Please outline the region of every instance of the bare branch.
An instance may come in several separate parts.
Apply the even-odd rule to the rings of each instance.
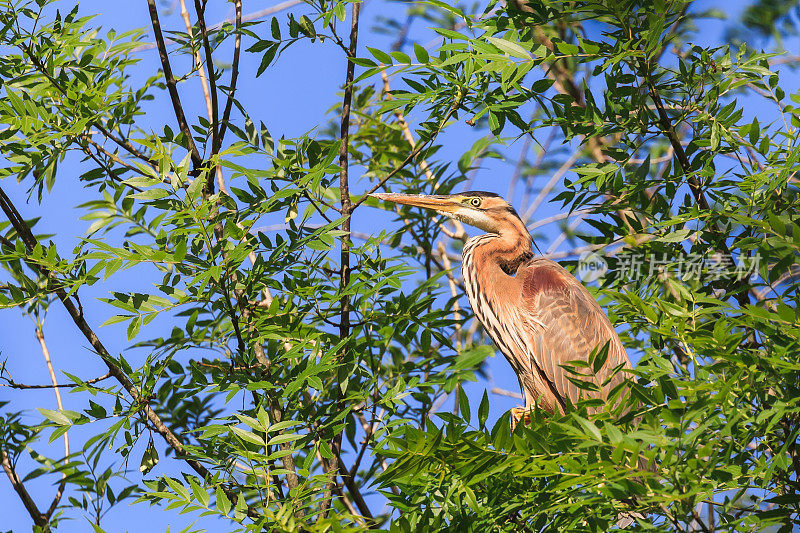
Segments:
[[[167,87],[173,107],[174,113],[180,129],[186,139],[186,141],[195,170],[199,170],[203,163],[203,160],[194,142],[191,130],[187,122],[177,89],[177,83],[173,75],[169,59],[167,54],[166,47],[160,24],[158,13],[154,0],[147,0],[152,25]]]
[[[548,254],[551,254],[556,251],[559,246],[563,242],[568,238],[570,233],[574,231],[583,221],[590,213],[584,213],[577,216],[571,221],[566,230],[562,232],[556,239],[554,239],[547,251]]]
[[[216,154],[216,151],[219,147],[219,140],[218,135],[219,131],[218,108],[218,98],[216,82],[216,76],[214,72],[214,67],[212,54],[205,23],[204,11],[204,7],[201,0],[195,0],[195,9],[197,14],[199,27],[205,58],[205,64],[208,69],[208,81],[210,85],[211,113],[212,155]],[[208,179],[210,181],[213,179],[210,175]],[[210,184],[207,190],[212,190]]]
[[[394,114],[400,127],[404,137],[413,151],[416,147],[416,141],[410,129],[400,108],[396,108]],[[452,218],[452,222],[456,228],[456,232],[452,233],[446,228],[444,224],[439,224],[439,228],[451,238],[465,240],[466,232],[461,222]],[[420,168],[425,174],[429,182],[434,184],[434,190],[440,186],[424,157],[418,163]],[[383,83],[385,99],[390,100],[395,99],[391,93],[391,89],[388,77],[385,70],[381,70],[381,74]],[[397,211],[401,212],[398,206]]]
[[[351,213],[356,206],[352,204],[349,189],[349,141],[350,119],[355,63],[349,60],[356,57],[360,3],[356,2],[351,5],[351,24],[349,48],[347,52],[347,64],[340,124],[340,148],[339,155],[340,177],[339,184],[341,200],[341,212],[344,216],[341,228],[345,234],[340,238],[340,292],[344,293],[350,282]],[[332,502],[333,493],[336,483],[336,472],[340,470],[346,484],[349,477],[346,471],[342,468],[340,454],[342,433],[333,436],[331,447],[335,455],[328,463],[327,475],[331,476],[321,502],[319,519],[327,518]],[[346,293],[340,297],[340,312],[339,335],[340,340],[346,340],[350,334],[350,298]],[[339,388],[336,387],[333,394],[337,407],[337,411],[341,410]],[[347,346],[344,346],[340,355],[343,360],[346,356]],[[353,496],[359,506],[360,492]]]
[[[591,209],[582,209],[574,211],[565,213],[561,213],[547,217],[543,219],[540,219],[535,222],[531,224],[527,225],[528,230],[532,230],[539,227],[561,220],[565,219],[589,214],[593,212]]]
[[[507,189],[506,197],[510,203],[514,196],[516,186],[522,174],[522,170],[526,159],[526,157],[532,143],[532,135],[526,135],[518,158]],[[543,149],[542,155],[546,153]]]
[[[3,379],[8,383],[0,384],[0,387],[8,387],[8,388],[24,390],[29,389],[45,389],[68,388],[73,388],[93,384],[102,381],[111,377],[110,373],[105,374],[105,375],[79,383],[59,384],[37,385],[33,385],[17,383],[7,378],[3,377]]]
[[[35,524],[40,527],[45,527],[48,521],[42,513],[38,509],[33,499],[17,475],[11,462],[10,458],[5,449],[0,449],[1,459],[3,468],[15,491],[19,496],[22,502]]]
[[[218,135],[218,145],[214,147],[213,154],[218,153],[225,135],[231,112],[237,85],[239,70],[239,64],[241,45],[242,4],[241,0],[235,0],[236,18],[235,16],[236,31],[233,60],[231,67],[231,79],[228,93]]]
[[[260,19],[265,17],[285,10],[300,4],[304,3],[303,0],[288,0],[271,7],[263,9],[241,17],[241,22],[248,22]],[[133,49],[134,53],[157,48],[157,43],[147,43]],[[235,22],[235,18],[233,19],[228,18],[209,27],[209,30],[213,31],[219,29],[225,24]],[[168,39],[164,41],[168,44],[174,44],[174,41]]]
[[[529,207],[524,213],[522,218],[523,222],[527,222],[535,212],[555,185],[560,182],[563,177],[571,168],[580,155],[578,151],[577,151],[572,154],[568,160],[564,162],[561,166],[542,189]]]
[[[368,518],[373,518],[371,511],[362,496],[359,488],[343,463],[340,453],[340,448],[333,448],[336,462],[339,474],[352,497],[355,503],[362,515]]]
[[[206,72],[199,50],[192,55],[199,75],[207,111],[207,116],[211,122],[213,113]],[[180,0],[180,13],[184,21],[188,36],[191,41],[194,37],[193,32],[193,27],[188,10],[186,6],[185,0]]]
[[[403,112],[400,108],[395,108],[394,113],[404,137],[413,150],[416,146],[416,142],[405,119]],[[388,76],[385,69],[381,70],[381,75],[383,83],[385,99],[392,101],[394,97],[391,93],[391,88],[389,82]],[[425,160],[421,159],[418,163],[420,167],[425,174],[429,182],[434,183],[436,178]]]
[[[444,242],[439,241],[438,249],[445,272],[448,279],[448,283],[453,300],[453,319],[458,322],[455,324],[456,340],[456,347],[457,351],[460,351],[461,345],[461,318],[460,307],[457,298],[459,295],[457,284],[452,272],[452,267]]]
[[[207,116],[210,123],[215,130],[217,122],[214,117],[214,109],[204,62],[199,52],[193,53],[193,58],[200,80],[207,112]],[[188,10],[186,7],[185,0],[180,0],[180,11],[190,40],[193,39],[193,28]],[[219,190],[229,195],[222,173],[222,167],[216,164],[214,173],[216,177],[217,186]],[[236,69],[238,69],[238,55],[235,57]],[[218,153],[212,149],[212,154]],[[240,37],[237,36],[237,43]],[[208,179],[212,179],[210,175]]]
[[[522,399],[522,395],[519,393],[496,387],[493,387],[490,392],[493,394],[501,396],[509,397],[517,399]]]
[[[54,369],[52,363],[49,350],[46,343],[41,322],[39,322],[35,330],[35,334],[40,345],[50,377],[57,404],[59,410],[63,410],[64,408]],[[66,473],[62,473],[62,478],[52,502],[48,510],[45,514],[46,519],[49,520],[49,518],[55,510],[63,494],[66,484]],[[64,461],[67,461],[70,454],[69,437],[69,432],[65,431],[63,436],[64,448]]]

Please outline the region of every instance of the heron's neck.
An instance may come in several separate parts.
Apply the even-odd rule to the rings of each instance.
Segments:
[[[468,254],[476,257],[470,257],[472,263],[478,268],[499,268],[506,274],[510,276],[515,275],[520,265],[533,257],[532,238],[522,222],[518,220],[514,224],[509,226],[500,233],[493,233],[481,235],[471,238],[465,245],[463,252],[465,260]]]

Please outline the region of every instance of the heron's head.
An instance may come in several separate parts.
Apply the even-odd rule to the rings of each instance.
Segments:
[[[458,220],[487,232],[500,234],[506,231],[520,231],[520,227],[527,233],[524,225],[512,206],[497,194],[481,191],[471,191],[450,195],[418,195],[387,193],[375,193],[370,196],[395,203],[420,207],[433,210],[442,215]]]

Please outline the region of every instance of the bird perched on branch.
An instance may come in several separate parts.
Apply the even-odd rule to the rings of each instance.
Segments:
[[[611,390],[625,381],[621,369],[631,367],[630,360],[610,321],[587,289],[557,262],[533,255],[532,239],[523,222],[510,204],[494,193],[472,191],[450,195],[371,194],[375,198],[399,204],[422,207],[481,229],[487,233],[469,239],[463,247],[462,273],[467,296],[474,312],[486,331],[511,365],[518,378],[525,402],[524,408],[512,409],[514,425],[536,405],[552,413],[564,410],[568,401],[574,404],[580,397],[606,400]],[[570,365],[570,361],[582,361],[588,364]]]

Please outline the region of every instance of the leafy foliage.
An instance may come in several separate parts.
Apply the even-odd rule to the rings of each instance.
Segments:
[[[237,19],[214,27],[205,22],[205,2],[196,2],[193,28],[168,33],[174,45],[167,49],[154,1],[149,2],[163,70],[145,73],[137,58],[142,32],[102,34],[74,8],[64,15],[56,1],[2,2],[0,149],[8,163],[0,170],[40,203],[70,162],[94,197],[80,206],[89,230],[71,252],[59,249],[50,235],[34,235],[7,193],[0,194],[3,278],[0,306],[35,317],[39,328],[50,305],[62,305],[109,375],[93,381],[70,376],[72,391],[86,401],[82,411],[40,409],[38,425],[3,403],[0,438],[6,472],[24,469],[26,454],[42,465],[10,482],[17,488],[33,477],[61,475],[67,500],[28,509],[37,528],[55,528],[63,517],[86,516],[100,532],[107,508],[129,497],[199,516],[218,516],[233,530],[346,530],[377,527],[393,531],[607,530],[635,511],[636,527],[647,530],[793,530],[800,521],[800,330],[798,326],[797,132],[800,122],[800,96],[782,88],[778,56],[746,47],[692,45],[688,37],[700,17],[687,2],[524,1],[467,7],[431,0],[409,7],[408,26],[417,16],[432,25],[437,38],[427,46],[408,37],[409,27],[383,18],[382,30],[399,37],[390,50],[365,44],[352,24],[358,2],[308,1],[300,12],[243,23],[240,2],[233,2]],[[397,210],[402,229],[362,234],[349,226],[352,214],[379,205],[364,194],[379,189],[446,194],[472,179],[487,158],[507,157],[512,139],[526,138],[514,179],[525,183],[526,219],[547,196],[586,226],[564,225],[570,259],[587,250],[604,252],[612,268],[593,288],[640,364],[608,407],[585,401],[556,416],[534,411],[529,423],[510,427],[507,415],[489,422],[490,395],[470,403],[463,384],[485,376],[488,348],[479,326],[471,327],[451,261],[464,240],[463,230],[414,211]],[[241,53],[264,80],[289,46],[334,46],[349,58],[342,101],[313,131],[295,138],[274,135],[236,91]],[[82,435],[80,425],[93,430],[66,458],[47,459],[35,451],[39,436]],[[208,116],[187,117],[179,98],[191,89],[177,80],[201,78],[210,85]],[[439,137],[464,122],[480,133],[461,157],[448,158]],[[93,284],[107,288],[104,328],[86,318],[78,294]],[[696,256],[748,267],[745,273],[674,274]],[[624,255],[659,258],[637,276],[625,275]],[[169,119],[144,115],[149,101],[164,99],[177,113]],[[122,326],[126,351],[116,355],[102,343]],[[25,389],[3,365],[0,375],[10,387]],[[775,112],[772,121],[751,110],[767,102]],[[554,174],[559,183],[538,189],[541,173]],[[213,61],[233,46],[229,68]],[[179,57],[192,68],[173,75]],[[453,399],[452,412],[439,410],[445,398]],[[531,141],[540,161],[527,160]],[[148,292],[132,276],[152,282]]]

